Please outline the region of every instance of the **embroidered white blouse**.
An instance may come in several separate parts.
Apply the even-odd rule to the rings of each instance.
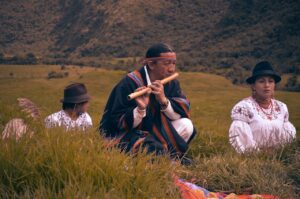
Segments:
[[[60,127],[64,127],[66,130],[67,131],[72,129],[72,130],[76,129],[83,130],[83,131],[87,129],[92,127],[92,120],[89,114],[87,113],[86,112],[81,114],[76,120],[72,120],[65,112],[66,111],[62,110],[61,111],[54,113],[50,115],[45,118],[45,124],[46,128]]]
[[[289,122],[289,115],[287,106],[284,103],[274,99],[271,100],[270,106],[266,109],[262,108],[252,97],[249,97],[244,99],[238,103],[234,106],[231,113],[231,117],[233,121],[230,127],[229,134],[229,142],[234,148],[237,152],[242,153],[246,151],[256,150],[263,147],[270,147],[278,145],[287,143],[296,137],[296,130],[292,123]]]

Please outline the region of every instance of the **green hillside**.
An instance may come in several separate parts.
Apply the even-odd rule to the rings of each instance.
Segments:
[[[107,66],[105,62],[110,57],[138,57],[143,56],[147,48],[154,43],[163,41],[172,44],[179,54],[178,65],[181,69],[192,71],[202,71],[211,68],[232,68],[242,74],[260,60],[269,60],[282,72],[299,72],[300,50],[299,46],[300,24],[300,4],[298,0],[281,1],[237,0],[218,0],[210,1],[206,0],[150,1],[126,0],[98,0],[94,1],[82,0],[54,0],[50,2],[43,0],[11,1],[7,0],[2,3],[0,11],[0,52],[3,57],[22,56],[32,52],[42,63],[73,63],[98,66]],[[133,63],[127,63],[129,67]]]
[[[192,119],[197,130],[198,134],[192,143],[188,155],[195,161],[191,166],[185,167],[170,161],[165,157],[155,158],[139,154],[136,158],[120,153],[114,149],[106,149],[96,130],[111,88],[127,73],[123,71],[110,71],[96,68],[67,66],[62,70],[60,66],[46,66],[42,65],[26,66],[0,65],[0,131],[2,131],[6,122],[15,117],[20,117],[25,119],[35,133],[32,138],[25,137],[17,142],[13,140],[0,141],[0,187],[0,194],[1,198],[106,198],[179,198],[179,192],[171,181],[174,174],[198,184],[213,191],[232,191],[241,194],[247,190],[253,193],[268,193],[277,195],[281,198],[288,196],[293,199],[299,197],[299,168],[300,149],[299,139],[290,145],[282,149],[257,154],[241,155],[236,154],[229,145],[227,136],[230,123],[230,111],[234,104],[251,93],[249,88],[233,85],[222,76],[200,73],[181,72],[179,78],[183,90],[190,100],[192,105]],[[77,132],[65,133],[58,129],[49,130],[44,130],[42,121],[32,121],[18,108],[16,98],[21,97],[29,98],[42,109],[42,118],[51,113],[61,109],[59,100],[63,97],[63,87],[72,82],[81,82],[85,83],[92,97],[91,105],[89,111],[95,127],[92,131],[85,135]],[[285,102],[289,108],[290,120],[299,132],[300,126],[300,111],[299,93],[277,91],[276,98]],[[48,73],[52,71],[61,72],[68,72],[68,77],[55,79],[47,79]]]

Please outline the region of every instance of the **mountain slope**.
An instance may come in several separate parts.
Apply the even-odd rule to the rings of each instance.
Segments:
[[[0,53],[12,55],[19,54],[33,53],[44,61],[62,59],[73,62],[89,63],[91,61],[97,63],[106,57],[126,57],[143,56],[145,51],[151,44],[162,41],[172,44],[179,53],[179,68],[186,70],[199,70],[199,65],[217,68],[243,68],[248,70],[259,60],[266,59],[271,61],[283,72],[290,72],[299,69],[300,55],[299,39],[300,29],[300,0],[281,1],[235,0],[231,1],[221,0],[190,0],[164,1],[154,0],[149,2],[136,0],[98,0],[94,1],[86,0],[54,0],[50,2],[43,0],[12,1],[4,0],[0,12],[0,22],[2,27],[0,31]]]

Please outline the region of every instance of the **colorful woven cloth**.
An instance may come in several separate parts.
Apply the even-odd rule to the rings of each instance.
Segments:
[[[228,195],[226,195],[221,193],[217,193],[211,192],[199,186],[194,184],[178,178],[174,178],[175,182],[175,183],[179,188],[181,195],[182,199],[279,199],[278,197],[271,195],[262,195],[258,194],[250,195],[237,195],[233,193]]]

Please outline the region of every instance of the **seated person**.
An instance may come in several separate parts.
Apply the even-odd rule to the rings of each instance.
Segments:
[[[177,157],[183,155],[188,148],[188,144],[196,133],[192,123],[189,118],[190,112],[190,104],[186,97],[182,93],[178,80],[173,80],[162,86],[161,80],[173,74],[176,68],[176,54],[172,48],[166,44],[160,43],[154,45],[148,49],[144,63],[145,65],[139,69],[127,74],[114,88],[111,93],[106,106],[104,112],[99,128],[100,132],[108,138],[114,138],[120,142],[118,146],[128,152],[134,152],[138,146],[143,148],[146,147],[148,152],[154,152],[158,154],[167,152]],[[146,94],[129,101],[126,97],[135,91],[145,88],[147,86],[151,88],[151,93]]]
[[[264,61],[257,64],[253,69],[252,76],[247,79],[247,83],[251,85],[252,92],[252,96],[244,99],[235,105],[232,110],[231,115],[233,121],[229,131],[229,141],[236,151],[240,153],[259,149],[268,148],[287,143],[294,139],[296,135],[295,127],[289,122],[289,115],[287,106],[282,102],[274,99],[275,84],[279,82],[281,78],[274,70],[272,66],[269,62]]]
[[[46,117],[45,124],[46,128],[61,127],[65,128],[65,130],[85,130],[92,127],[92,122],[91,118],[87,112],[89,104],[90,97],[87,92],[85,85],[81,83],[74,83],[64,88],[64,98],[61,100],[62,104],[62,110],[61,110]]]

